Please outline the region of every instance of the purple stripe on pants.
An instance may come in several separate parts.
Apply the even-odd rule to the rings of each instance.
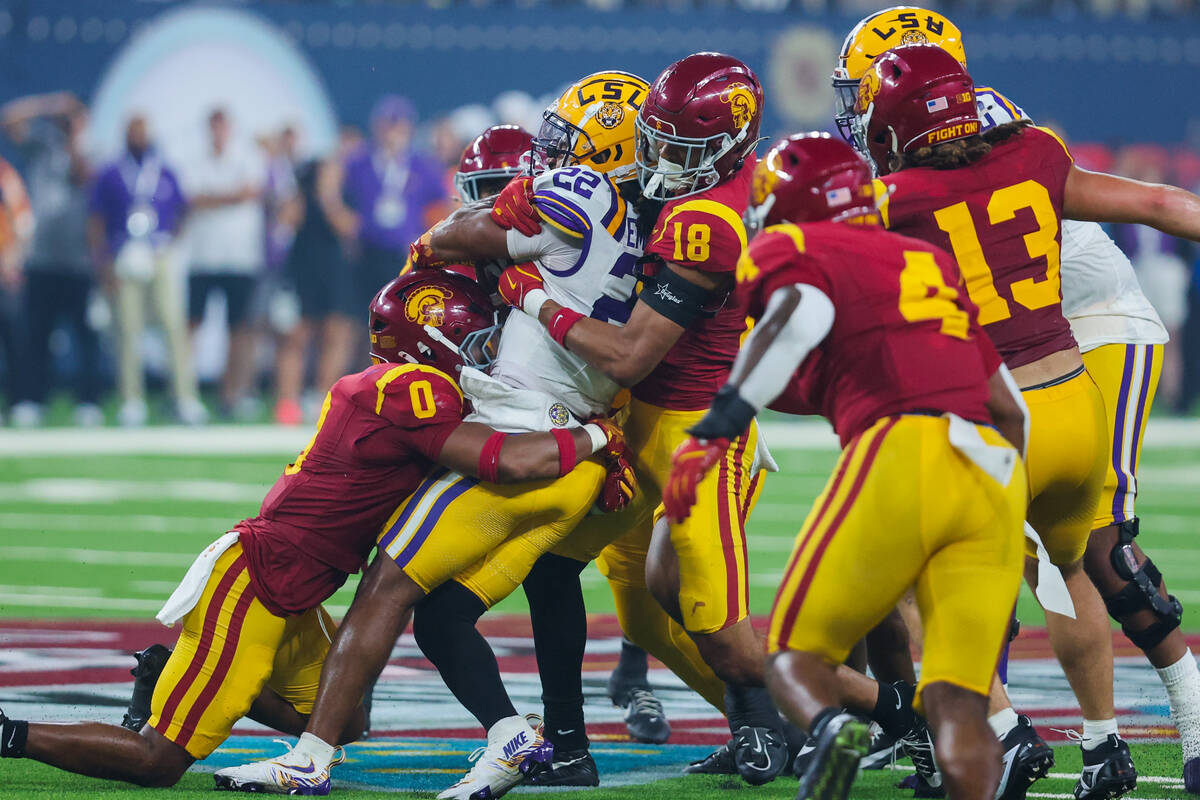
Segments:
[[[1133,490],[1136,497],[1136,476],[1138,451],[1136,438],[1142,429],[1143,419],[1148,397],[1153,365],[1153,347],[1142,345],[1145,349],[1145,358],[1138,403],[1133,431],[1134,441],[1131,445],[1130,474],[1135,476]],[[1125,496],[1128,492],[1127,488],[1121,494],[1121,514],[1113,521],[1118,522],[1125,522],[1127,518],[1124,512]]]
[[[1127,479],[1123,468],[1121,456],[1124,444],[1124,420],[1127,412],[1126,403],[1130,386],[1135,355],[1135,345],[1126,345],[1122,382],[1115,417],[1112,451],[1112,465],[1117,478],[1117,484],[1112,503],[1112,513],[1116,522],[1123,522],[1123,500],[1127,487]]]

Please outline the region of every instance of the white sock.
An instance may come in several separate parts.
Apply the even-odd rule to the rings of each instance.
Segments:
[[[1194,656],[1189,650],[1175,663],[1165,668],[1156,670],[1166,690],[1169,699],[1171,716],[1180,734],[1184,762],[1195,758],[1200,758],[1200,670]]]
[[[1083,720],[1083,738],[1082,745],[1084,749],[1091,750],[1106,742],[1109,735],[1118,734],[1118,727],[1115,717],[1105,720]]]
[[[292,753],[301,757],[307,757],[311,758],[318,772],[328,768],[334,757],[335,747],[327,743],[318,737],[306,732],[302,734]]]
[[[1018,716],[1013,708],[1009,707],[998,712],[988,717],[988,722],[998,739],[1003,739],[1006,734],[1015,728],[1018,724]]]

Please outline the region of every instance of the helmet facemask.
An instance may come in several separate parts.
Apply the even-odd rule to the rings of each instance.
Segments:
[[[456,345],[437,328],[430,325],[423,326],[426,333],[431,339],[452,351],[457,358],[461,360],[463,366],[486,372],[497,356],[502,327],[498,324],[471,332],[465,336],[461,345]]]
[[[456,172],[455,177],[455,183],[456,189],[463,203],[468,204],[494,197],[512,178],[522,174],[529,174],[527,170],[517,167],[510,167],[469,172]]]
[[[639,115],[635,121],[635,148],[634,159],[643,193],[647,198],[663,201],[699,193],[718,183],[721,179],[717,163],[746,140],[750,126],[748,121],[733,138],[727,132],[704,138],[683,136],[653,127]]]
[[[532,150],[534,158],[550,169],[568,166],[578,163],[595,153],[595,148],[586,132],[578,126],[564,118],[551,109],[543,113],[543,121],[538,133],[533,139]]]

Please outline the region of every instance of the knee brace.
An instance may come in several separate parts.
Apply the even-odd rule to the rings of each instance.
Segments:
[[[1128,583],[1122,590],[1106,598],[1105,603],[1109,614],[1122,625],[1122,630],[1134,645],[1145,652],[1152,649],[1181,624],[1182,606],[1173,595],[1163,599],[1159,593],[1162,582],[1162,574],[1149,558],[1139,567],[1131,544],[1139,532],[1138,518],[1134,518],[1118,525],[1118,540],[1110,554],[1111,565],[1118,576]],[[1124,620],[1132,614],[1142,610],[1150,610],[1157,620],[1148,627],[1139,631],[1132,630]]]

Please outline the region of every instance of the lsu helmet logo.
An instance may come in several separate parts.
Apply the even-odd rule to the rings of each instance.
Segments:
[[[739,128],[744,127],[752,120],[757,110],[757,103],[753,92],[743,84],[733,84],[723,91],[720,96],[723,103],[730,104],[734,123]]]
[[[605,129],[612,129],[618,127],[623,121],[625,117],[625,111],[620,105],[610,102],[605,102],[597,112],[595,118],[598,124]]]
[[[906,30],[901,34],[900,45],[924,44],[929,42],[928,36],[923,32],[919,30]]]
[[[438,328],[443,324],[445,317],[445,301],[454,295],[449,290],[434,286],[426,286],[419,288],[409,295],[405,303],[405,314],[409,320],[420,325],[431,325]]]
[[[873,68],[864,73],[860,80],[854,110],[856,114],[862,115],[867,111],[880,89],[880,79],[877,70]]]

